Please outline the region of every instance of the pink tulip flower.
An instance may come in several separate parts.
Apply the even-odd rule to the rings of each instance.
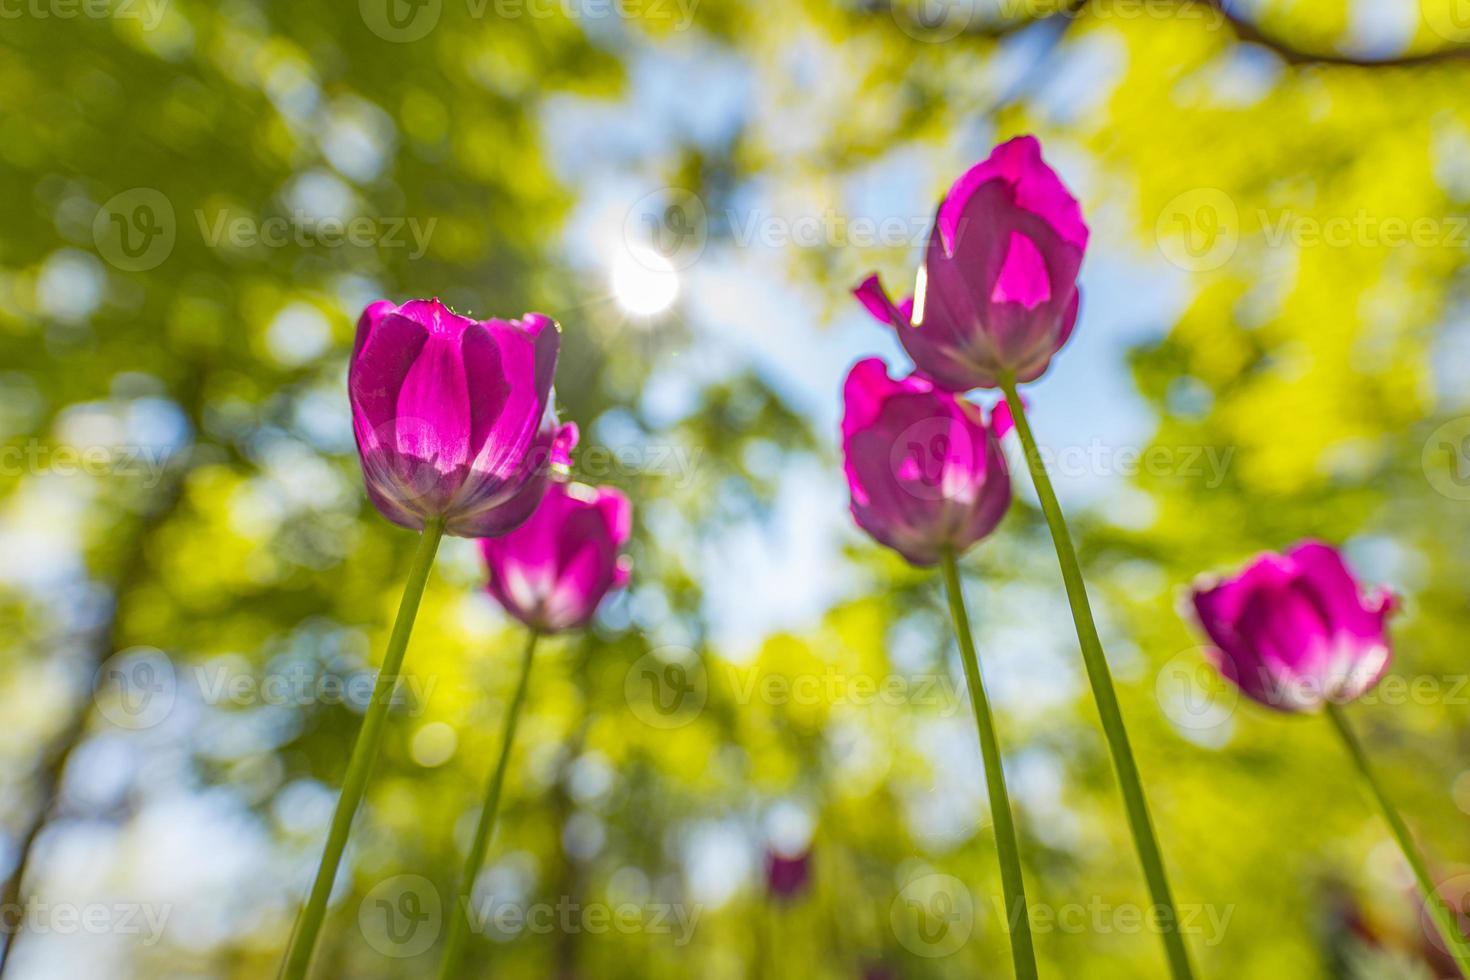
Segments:
[[[990,156],[961,176],[941,202],[912,298],[895,305],[875,276],[868,277],[854,293],[874,317],[892,326],[919,371],[943,389],[959,392],[981,387],[997,387],[1008,372],[1020,383],[1037,379],[1070,336],[1079,311],[1078,275],[1089,234],[1078,203],[1042,158],[1038,140],[1027,135],[997,146]]]
[[[383,300],[368,306],[360,319],[347,379],[354,429],[369,497],[385,518],[403,527],[421,531],[428,520],[442,520],[449,535],[487,537],[506,533],[527,519],[545,494],[551,465],[564,458],[576,431],[558,424],[552,409],[552,387],[559,347],[559,329],[553,320],[536,313],[515,321],[476,321],[453,313],[437,300],[414,300],[399,306]]]
[[[539,633],[553,633],[582,627],[589,622],[602,599],[610,590],[626,585],[630,570],[629,558],[619,553],[631,534],[631,504],[625,495],[611,487],[592,488],[579,484],[553,483],[531,518],[513,532],[480,542],[489,575],[488,592],[514,617]]]
[[[812,868],[812,851],[808,849],[794,855],[788,855],[774,849],[768,849],[765,858],[765,870],[768,893],[775,899],[792,902],[806,891],[810,883]]]
[[[851,511],[857,524],[880,543],[896,550],[915,566],[934,566],[947,549],[958,555],[989,534],[1004,516],[1012,498],[1009,475],[994,428],[986,425],[980,408],[940,390],[917,374],[898,382],[891,379],[881,359],[865,359],[852,368],[844,389],[845,411],[842,426],[845,467],[851,495]]]
[[[1316,711],[1325,702],[1341,703],[1356,699],[1374,686],[1388,667],[1391,651],[1385,623],[1394,607],[1392,594],[1382,588],[1364,593],[1336,550],[1318,541],[1300,543],[1282,555],[1270,553],[1259,556],[1234,578],[1196,583],[1192,602],[1199,622],[1215,646],[1211,656],[1222,674],[1255,701],[1286,712]]]

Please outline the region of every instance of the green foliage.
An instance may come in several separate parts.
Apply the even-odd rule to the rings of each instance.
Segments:
[[[1210,677],[1177,602],[1194,575],[1309,535],[1344,543],[1362,571],[1404,592],[1392,684],[1351,712],[1441,875],[1452,879],[1470,864],[1470,732],[1462,639],[1470,629],[1470,511],[1445,465],[1470,400],[1463,373],[1470,106],[1448,5],[1426,3],[1408,50],[1426,62],[1365,67],[1345,42],[1353,5],[1326,1],[1262,4],[1250,55],[1215,3],[1090,1],[1076,17],[977,23],[938,44],[884,4],[703,0],[687,33],[645,3],[642,22],[506,15],[504,6],[445,1],[421,40],[387,40],[355,4],[168,0],[157,16],[40,16],[55,0],[0,21],[0,441],[0,535],[11,571],[0,575],[3,821],[19,837],[36,812],[76,711],[86,719],[52,829],[43,835],[26,893],[181,904],[157,945],[121,938],[115,975],[269,976],[283,949],[362,712],[320,692],[359,680],[379,658],[414,540],[377,517],[361,493],[342,389],[355,316],[369,299],[433,294],[480,316],[546,310],[564,324],[559,404],[583,429],[579,475],[624,486],[636,500],[635,584],[587,635],[547,642],[539,656],[485,890],[518,902],[675,908],[699,916],[685,944],[678,929],[559,927],[476,939],[470,958],[486,976],[853,978],[881,963],[905,978],[1005,975],[1007,952],[992,896],[1000,893],[976,751],[937,581],[854,537],[826,570],[857,582],[808,626],[772,633],[745,659],[710,635],[701,578],[730,528],[765,527],[801,464],[838,469],[834,440],[760,362],[734,364],[673,414],[648,405],[649,380],[710,339],[683,317],[630,325],[566,246],[579,195],[613,151],[587,144],[571,167],[552,167],[546,118],[559,99],[608,110],[638,96],[637,58],[664,49],[732,59],[751,80],[748,111],[716,140],[681,133],[638,164],[723,215],[753,185],[813,213],[882,218],[853,204],[854,185],[907,179],[904,199],[931,202],[992,138],[1033,129],[1082,176],[1095,266],[1141,265],[1182,297],[1120,361],[1151,421],[1147,450],[1222,453],[1218,482],[1182,465],[1118,475],[1075,528],[1179,902],[1198,909],[1190,944],[1203,977],[1434,976],[1406,874],[1324,722],[1236,704]],[[1043,974],[1069,977],[1162,976],[1157,941],[1118,916],[1146,901],[1043,529],[1025,502],[965,564],[982,663],[992,681],[1026,862]],[[520,640],[482,594],[473,546],[450,541],[431,581],[408,656],[411,684],[394,716],[327,923],[319,976],[408,977],[432,970],[436,947],[399,958],[370,918],[385,884],[417,874],[448,897],[492,758]],[[777,251],[771,279],[846,325],[855,316],[846,290],[872,265],[904,283],[917,250],[832,243]],[[90,697],[99,664],[140,645],[168,653],[179,697],[165,723],[129,731]],[[812,889],[791,904],[772,903],[757,878],[766,817],[791,802],[814,815]],[[943,957],[909,932],[906,885],[932,874],[954,875],[975,899],[972,937]],[[326,197],[369,223],[369,244],[343,243],[297,213]],[[695,462],[689,482],[617,457],[647,447],[677,448]],[[201,822],[161,859],[154,827],[182,797]],[[873,684],[928,677],[938,698],[856,696]],[[138,465],[76,465],[87,446],[147,450]],[[83,833],[108,855],[90,879],[62,844]],[[269,704],[261,681],[311,677],[311,696]],[[200,695],[219,677],[245,684],[241,697]],[[1222,708],[1221,716],[1181,709],[1185,690]],[[667,713],[653,701],[681,690],[695,699]],[[159,427],[184,433],[175,452],[152,440]],[[710,249],[735,249],[717,217]]]

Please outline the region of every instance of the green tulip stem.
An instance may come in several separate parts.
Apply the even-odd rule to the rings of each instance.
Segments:
[[[1125,805],[1129,826],[1158,918],[1171,974],[1177,980],[1191,978],[1193,973],[1163,861],[1110,672],[1090,607],[1078,559],[1062,512],[1032,432],[1013,374],[1000,380],[1040,503],[1052,536],[1090,685]]]
[[[286,980],[302,980],[307,976],[326,911],[328,902],[354,818],[381,747],[385,725],[417,612],[444,529],[442,521],[429,521],[425,526],[415,553],[383,662],[375,683],[372,697],[348,764],[343,785],[332,819],[325,847],[307,902],[302,910],[289,945],[281,976]]]
[[[978,663],[954,553],[947,549],[940,560],[979,736],[1002,883],[1014,969],[1017,980],[1034,980],[1038,976],[1017,840],[993,717]]]
[[[504,782],[521,712],[527,692],[535,648],[540,634],[532,629],[525,644],[517,686],[505,718],[499,756],[487,788],[484,802],[461,874],[456,904],[450,912],[450,922],[439,973],[441,980],[455,978],[468,936],[474,885],[494,832]]]
[[[1455,913],[1439,894],[1422,855],[1414,842],[1408,827],[1376,777],[1365,752],[1339,705],[1327,702],[1326,714],[1379,807],[1414,875],[1424,897],[1425,906],[1447,950],[1456,962],[1463,977],[1470,977],[1470,945],[1458,926]]]

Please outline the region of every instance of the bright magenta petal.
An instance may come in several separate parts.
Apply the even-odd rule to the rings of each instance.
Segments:
[[[558,632],[585,626],[607,593],[627,583],[629,563],[620,552],[631,534],[631,504],[621,492],[609,487],[595,489],[575,484],[552,484],[528,521],[505,535],[480,542],[489,575],[487,589],[509,614],[542,632]]]
[[[523,321],[479,323],[456,314],[436,300],[415,300],[397,307],[383,301],[370,305],[360,319],[348,377],[354,427],[371,501],[390,521],[419,530],[429,518],[443,519],[449,534],[476,536],[508,530],[529,516],[544,491],[546,458],[556,431],[543,425],[550,418],[551,388],[558,351],[558,332],[551,320],[531,313]],[[540,446],[539,459],[529,459]]]
[[[898,381],[890,379],[882,362],[871,358],[853,367],[846,384],[843,429],[844,464],[855,522],[875,540],[895,550],[916,566],[933,565],[945,549],[962,552],[992,532],[1010,505],[1010,483],[1000,446],[977,407],[933,388],[927,380],[914,376]]]
[[[957,180],[938,209],[910,307],[896,307],[873,276],[857,288],[856,296],[876,319],[891,324],[918,371],[946,390],[957,392],[998,385],[1007,374],[1023,382],[1038,378],[1073,331],[1079,310],[1077,280],[1088,236],[1077,202],[1041,158],[1039,144],[1029,136],[1007,142]]]
[[[1318,709],[1324,701],[1351,701],[1371,688],[1387,668],[1391,652],[1385,624],[1389,606],[1382,591],[1367,600],[1336,550],[1317,542],[1304,542],[1282,555],[1268,553],[1255,559],[1240,574],[1215,583],[1196,586],[1193,597],[1195,616],[1215,646],[1213,656],[1223,675],[1250,697],[1280,711],[1304,711]]]

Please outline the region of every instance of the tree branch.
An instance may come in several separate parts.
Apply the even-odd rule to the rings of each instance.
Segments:
[[[1388,67],[1407,67],[1470,60],[1470,45],[1449,43],[1440,48],[1379,58],[1309,48],[1258,25],[1231,8],[1225,0],[1174,0],[1179,7],[1200,6],[1216,13],[1231,30],[1238,42],[1258,45],[1272,51],[1291,65],[1327,65],[1371,68]],[[989,39],[1000,39],[1037,25],[1070,20],[1096,7],[1125,0],[1070,0],[1065,9],[1046,15],[1009,20],[968,22],[959,26],[954,36]],[[864,0],[860,7],[864,12],[888,14],[916,39],[924,31],[936,32],[936,38],[949,33],[945,24],[926,24],[916,17],[909,5],[889,0]]]
[[[1219,13],[1231,28],[1240,42],[1257,44],[1274,52],[1288,63],[1296,65],[1315,64],[1362,67],[1406,67],[1470,59],[1470,47],[1452,44],[1437,49],[1382,58],[1372,58],[1337,52],[1326,52],[1307,49],[1277,35],[1270,33],[1231,10],[1223,0],[1182,0],[1183,3],[1206,7]]]

